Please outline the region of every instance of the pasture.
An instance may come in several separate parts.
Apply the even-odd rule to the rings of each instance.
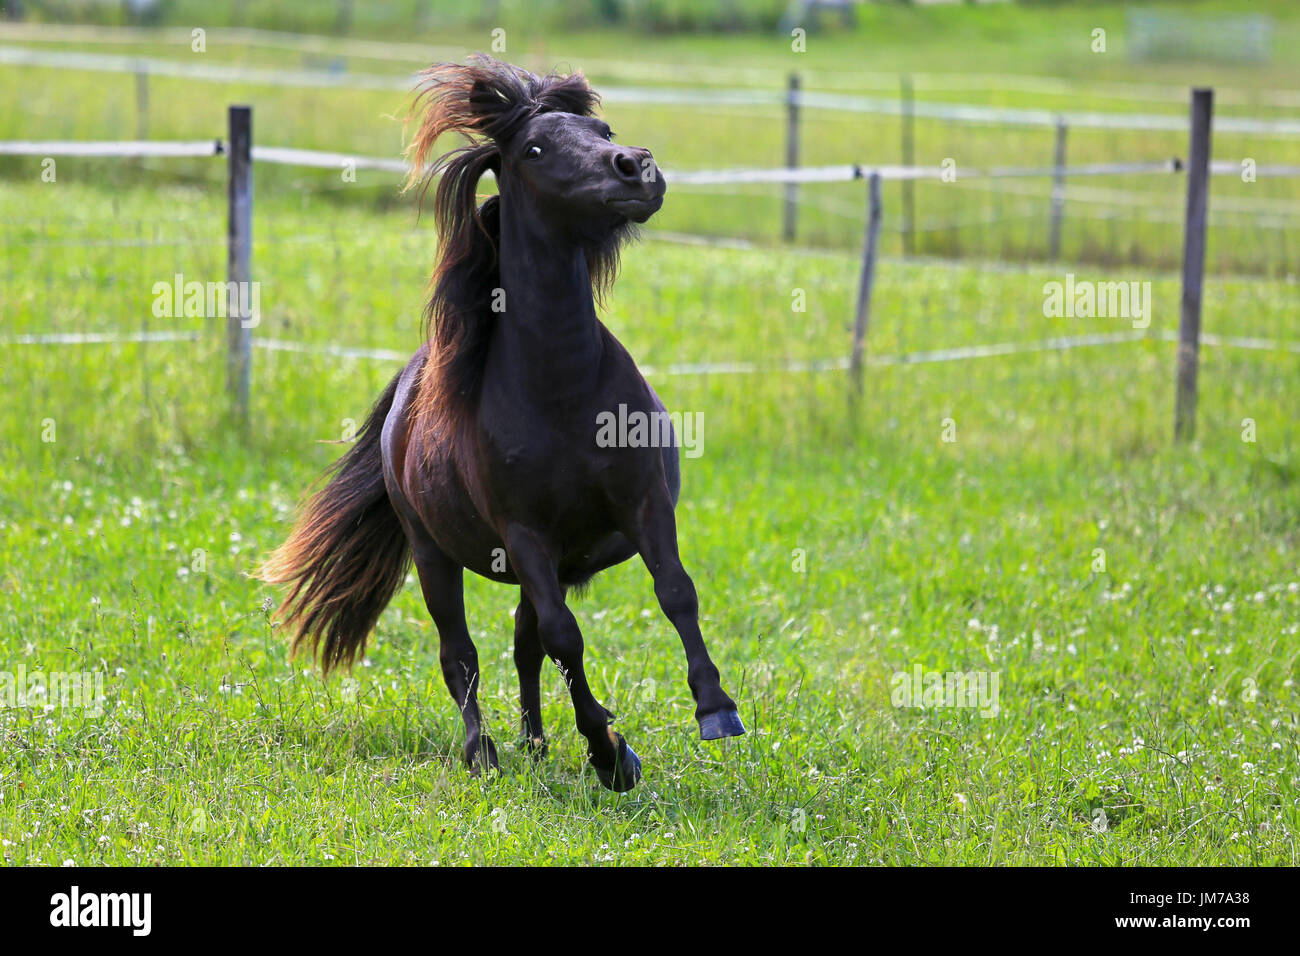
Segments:
[[[587,641],[588,677],[645,763],[642,784],[623,796],[603,791],[589,770],[559,674],[542,674],[550,758],[536,765],[516,748],[517,686],[509,645],[516,590],[467,577],[466,610],[484,669],[480,700],[501,754],[501,774],[472,780],[460,765],[461,721],[439,674],[436,636],[413,581],[384,613],[364,664],[327,682],[288,652],[268,613],[274,593],[247,575],[285,535],[298,495],[331,462],[399,362],[261,349],[254,354],[252,431],[243,439],[225,422],[224,341],[212,319],[153,316],[155,282],[225,274],[224,197],[217,163],[60,161],[58,183],[41,183],[36,162],[1,162],[0,620],[5,670],[102,674],[103,713],[54,706],[0,707],[0,858],[7,864],[1074,864],[1297,864],[1300,823],[1300,572],[1300,408],[1295,350],[1203,346],[1197,442],[1171,442],[1178,300],[1176,226],[1136,228],[1131,256],[1089,258],[1085,224],[1067,235],[1066,265],[992,263],[1019,250],[1012,232],[980,233],[979,258],[900,260],[889,245],[877,276],[864,397],[851,406],[843,369],[790,370],[846,356],[857,281],[861,217],[820,230],[814,213],[804,249],[770,246],[780,204],[670,189],[663,213],[627,251],[603,319],[644,367],[669,408],[702,416],[701,455],[686,459],[678,523],[683,557],[700,590],[703,632],[750,733],[724,743],[698,741],[680,645],[637,562],[605,572],[573,606]],[[413,352],[435,235],[379,174],[344,188],[337,176],[258,167],[254,262],[265,309],[257,339]],[[219,136],[225,102],[252,100],[259,142],[392,155],[399,139],[358,132],[401,98],[156,83],[151,136]],[[1211,230],[1210,263],[1226,267],[1207,282],[1206,333],[1296,343],[1295,231],[1275,243],[1245,229],[1258,247]],[[1072,270],[1098,280],[1152,282],[1150,335],[1095,347],[926,362],[895,361],[919,352],[1129,330],[1124,319],[1044,317],[1043,287]],[[0,137],[120,138],[122,93],[101,77],[1,67],[7,94],[50,106],[5,112]],[[625,142],[649,145],[667,166],[776,165],[780,155],[737,160],[738,118],[673,137],[669,112],[605,110]],[[896,674],[924,671],[997,673],[998,709],[896,707]],[[80,345],[19,345],[23,334],[193,331],[194,341]],[[749,249],[684,240],[679,232],[750,237]],[[754,362],[760,372],[672,370],[675,365]],[[1177,211],[1182,179],[1158,190]],[[844,155],[865,133],[841,129]],[[860,206],[858,187],[835,200]]]

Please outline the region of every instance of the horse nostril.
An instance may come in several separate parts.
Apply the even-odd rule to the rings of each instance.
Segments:
[[[613,165],[617,173],[624,178],[630,180],[636,179],[639,171],[637,164],[633,157],[627,153],[619,152],[614,155],[613,160]]]

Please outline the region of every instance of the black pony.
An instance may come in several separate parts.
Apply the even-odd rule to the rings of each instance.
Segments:
[[[429,613],[439,632],[441,669],[468,731],[463,755],[474,772],[498,764],[494,743],[482,728],[477,696],[480,666],[464,618],[462,569],[521,588],[513,638],[526,747],[538,757],[547,749],[540,714],[539,675],[544,655],[558,663],[570,689],[578,728],[588,741],[589,759],[603,785],[623,792],[638,782],[641,764],[590,689],[583,668],[583,638],[565,595],[600,571],[639,553],[653,578],[656,598],[682,639],[701,737],[713,739],[744,733],[735,704],[723,690],[699,630],[697,592],[678,555],[674,509],[681,483],[677,447],[603,447],[596,423],[622,406],[660,422],[666,410],[623,347],[596,317],[595,300],[615,277],[620,242],[661,207],[666,186],[649,150],[615,145],[609,126],[593,115],[599,99],[581,75],[541,77],[483,56],[469,65],[438,65],[427,71],[416,104],[410,187],[441,173],[435,197],[441,249],[427,312],[428,340],[380,397],[354,446],[334,467],[329,483],[307,502],[290,537],[259,571],[262,580],[290,587],[279,613],[294,635],[294,648],[306,639],[326,670],[353,661],[414,560]],[[456,130],[470,141],[438,159],[427,178],[424,168],[439,135]],[[477,205],[476,184],[491,169],[500,193]]]

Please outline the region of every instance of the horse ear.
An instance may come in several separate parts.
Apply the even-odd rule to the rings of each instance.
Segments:
[[[511,102],[499,85],[480,76],[474,79],[467,96],[467,101],[470,112],[475,119],[480,121],[477,125],[487,126],[511,108]]]
[[[554,75],[548,76],[541,81],[542,86],[535,99],[548,110],[570,113],[582,116],[593,115],[600,101],[600,96],[588,84],[584,75],[578,72],[564,77]]]

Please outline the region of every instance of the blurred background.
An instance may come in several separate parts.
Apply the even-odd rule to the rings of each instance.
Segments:
[[[1066,124],[1066,165],[1157,162],[1185,154],[1188,87],[1196,82],[1217,86],[1215,157],[1300,164],[1294,6],[1284,2],[1087,4],[1051,2],[960,4],[681,0],[408,3],[38,2],[7,3],[0,33],[8,104],[0,136],[13,139],[203,138],[224,136],[224,105],[236,101],[257,105],[259,143],[397,157],[410,74],[437,59],[460,59],[470,50],[489,51],[534,70],[583,70],[601,91],[625,141],[650,144],[669,171],[784,166],[789,156],[787,85],[795,74],[806,98],[797,118],[797,158],[803,166],[957,163],[958,169],[1004,167],[1050,168],[1057,159],[1058,126]],[[988,179],[959,176],[956,184],[890,182],[885,190],[885,252],[1022,261],[1059,255],[1074,261],[1171,267],[1179,261],[1182,182],[1175,176],[1116,174],[1065,182],[1065,218],[1058,240],[1051,239],[1051,176]],[[708,202],[670,202],[655,227],[765,242],[792,238],[823,248],[860,245],[865,207],[860,191],[836,182],[799,187],[796,229],[785,229],[784,187],[730,183],[695,188]],[[1299,179],[1292,175],[1243,183],[1238,175],[1216,183],[1214,266],[1227,271],[1279,275],[1293,262]],[[391,176],[342,185],[335,174],[268,168],[262,174],[266,189],[289,188],[352,204],[394,204]],[[150,182],[220,180],[219,163],[144,163]],[[112,162],[96,172],[113,182],[139,181],[139,167]],[[192,50],[194,29],[205,30],[203,53]]]

